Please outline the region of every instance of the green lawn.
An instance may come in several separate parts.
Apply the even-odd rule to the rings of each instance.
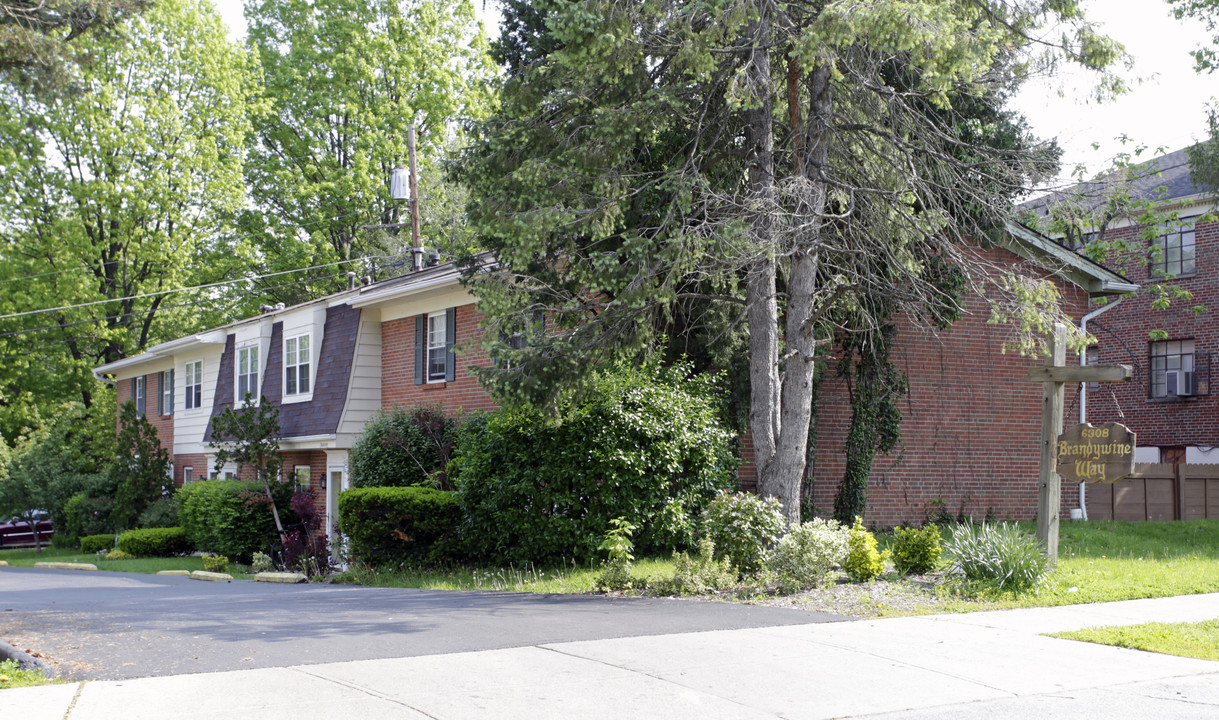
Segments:
[[[986,609],[1017,607],[1051,606],[1219,592],[1219,520],[1199,520],[1184,522],[1106,522],[1064,523],[1060,530],[1060,547],[1058,568],[1035,595],[998,599],[985,603]],[[979,609],[976,602],[949,603],[952,610]],[[1031,533],[1035,532],[1035,524],[1022,524],[1022,528]]]
[[[12,566],[32,566],[37,562],[57,562],[90,563],[96,565],[99,570],[132,572],[153,574],[163,570],[204,570],[202,558],[195,556],[187,556],[168,558],[138,558],[114,560],[101,560],[97,554],[88,554],[72,549],[44,548],[41,553],[32,550],[16,550],[0,551],[0,560],[6,561]],[[245,576],[249,568],[232,562],[227,571],[235,577]]]
[[[1056,633],[1051,636],[1192,658],[1219,661],[1219,619],[1195,623],[1178,623],[1174,624],[1154,623],[1140,625],[1094,628],[1071,632]]]

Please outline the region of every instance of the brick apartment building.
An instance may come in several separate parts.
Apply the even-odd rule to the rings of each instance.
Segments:
[[[1120,183],[1100,182],[1082,185],[1028,205],[1038,216],[1046,217],[1054,203],[1070,202],[1096,220],[1091,226],[1083,226],[1082,242],[1124,240],[1144,250],[1108,264],[1144,289],[1108,306],[1093,302],[1088,329],[1099,341],[1088,350],[1087,361],[1094,364],[1126,364],[1134,367],[1134,382],[1085,388],[1084,412],[1091,423],[1120,422],[1137,433],[1136,461],[1146,463],[1219,464],[1219,397],[1212,390],[1212,360],[1219,352],[1219,223],[1205,217],[1214,210],[1214,193],[1192,184],[1186,150],[1178,150],[1133,168],[1133,177]],[[1104,199],[1116,191],[1124,191],[1137,200],[1150,200],[1169,220],[1148,233],[1135,216],[1102,217]],[[1192,293],[1192,300],[1174,299],[1167,309],[1156,309],[1156,284]],[[1196,305],[1206,309],[1200,313],[1193,310]],[[1065,245],[1079,245],[1064,239]]]
[[[479,332],[476,299],[461,286],[457,268],[443,264],[292,307],[272,309],[256,317],[159,345],[142,354],[97,368],[95,376],[116,382],[118,403],[134,400],[171,450],[175,483],[235,475],[236,468],[215,468],[209,421],[250,392],[279,406],[284,472],[324,503],[329,527],[336,517],[338,492],[349,486],[346,456],[365,424],[379,409],[432,404],[451,414],[495,407],[469,369],[489,362],[476,341]],[[1037,495],[1041,388],[1023,378],[1028,367],[1037,361],[1001,351],[1007,329],[986,322],[988,315],[980,299],[971,299],[964,318],[949,332],[931,336],[907,327],[897,353],[912,388],[904,406],[903,449],[896,457],[878,459],[867,519],[882,524],[922,520],[937,497],[955,509],[962,502],[976,515],[991,507],[1001,516],[1031,518]],[[1125,279],[1024,228],[1012,226],[1009,248],[989,250],[992,261],[1044,274],[1032,265],[1054,268],[1069,314],[1083,314],[1090,296],[1120,294],[1135,289]],[[818,505],[829,508],[842,473],[842,445],[850,415],[843,390],[830,382],[818,420],[815,485]],[[751,457],[747,451],[742,476],[746,487],[753,485]]]

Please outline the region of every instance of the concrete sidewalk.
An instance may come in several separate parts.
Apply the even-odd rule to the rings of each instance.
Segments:
[[[1199,718],[1219,718],[1219,664],[1043,637],[1041,633],[1108,625],[1219,619],[1219,593],[1094,605],[707,632],[540,645],[500,650],[49,686],[0,692],[0,715],[25,720],[164,720],[227,717],[296,720],[300,718],[624,718],[662,716],[666,718],[832,718],[836,717],[969,718]]]

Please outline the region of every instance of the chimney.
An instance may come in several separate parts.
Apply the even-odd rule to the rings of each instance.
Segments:
[[[347,276],[349,283],[349,290],[353,290],[356,288],[357,280],[356,281],[357,275],[354,271],[347,272]]]

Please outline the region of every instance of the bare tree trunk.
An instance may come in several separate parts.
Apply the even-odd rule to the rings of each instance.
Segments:
[[[808,437],[812,408],[816,339],[811,319],[816,311],[814,296],[817,289],[817,274],[826,197],[825,174],[828,160],[829,124],[832,102],[829,65],[824,63],[812,69],[808,77],[811,100],[808,120],[803,129],[804,139],[803,145],[807,150],[796,211],[799,233],[792,241],[784,333],[786,353],[782,365],[779,432],[773,456],[765,466],[760,466],[759,488],[762,493],[780,498],[789,525],[800,522],[800,490],[807,461]]]
[[[773,149],[773,123],[770,87],[771,73],[768,45],[770,30],[769,19],[765,9],[759,8],[760,17],[751,23],[746,41],[751,50],[746,72],[748,83],[756,104],[746,112],[746,157],[749,187],[749,203],[755,208],[750,223],[756,255],[748,274],[746,285],[747,319],[749,330],[751,400],[749,422],[754,444],[760,492],[771,495],[764,480],[774,454],[780,430],[779,415],[778,309],[776,295],[776,251],[772,213],[776,194]]]
[[[274,520],[281,543],[285,542],[286,536],[277,508],[276,502],[269,483],[265,473],[260,471],[258,474],[263,483],[266,494],[270,504]]]

